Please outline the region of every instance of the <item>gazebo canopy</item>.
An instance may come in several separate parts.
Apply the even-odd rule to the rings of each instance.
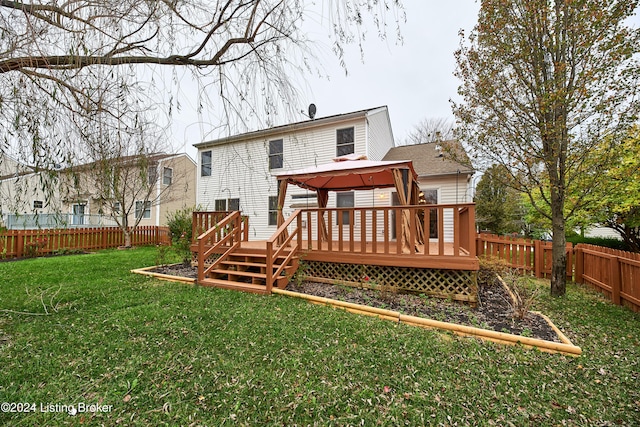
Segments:
[[[408,171],[407,180],[410,175],[413,181],[417,180],[417,175],[413,168],[411,161],[378,161],[350,159],[343,160],[339,159],[331,163],[290,171],[281,172],[274,174],[278,181],[296,185],[303,188],[316,191],[320,190],[335,191],[365,190],[379,188],[395,187],[396,183],[393,170]]]
[[[284,223],[283,209],[288,183],[317,192],[318,206],[323,209],[328,205],[328,191],[372,190],[370,189],[396,187],[399,201],[401,205],[417,204],[419,187],[417,183],[417,175],[410,160],[388,161],[371,161],[364,158],[351,155],[335,159],[332,163],[292,171],[282,172],[274,174],[279,183],[278,210],[278,227]],[[407,212],[403,212],[403,234],[407,234],[410,224],[410,220]],[[324,217],[321,217],[321,234],[325,240],[327,233]]]

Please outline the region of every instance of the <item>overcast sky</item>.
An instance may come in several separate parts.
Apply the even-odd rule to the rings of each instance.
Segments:
[[[348,76],[330,50],[331,42],[327,33],[323,34],[321,29],[310,37],[317,39],[319,49],[325,53],[318,56],[329,79],[312,76],[305,76],[306,83],[299,110],[307,111],[308,104],[312,102],[317,106],[317,118],[385,105],[389,107],[395,141],[402,141],[415,124],[424,118],[452,117],[449,99],[456,96],[458,81],[453,75],[455,64],[453,55],[459,44],[459,29],[471,30],[476,23],[479,5],[475,0],[453,0],[445,2],[438,0],[404,0],[407,21],[401,27],[403,44],[397,44],[394,35],[394,23],[389,23],[389,38],[385,41],[380,40],[374,30],[367,35],[362,60],[358,46],[352,46],[346,51],[345,60],[348,70]],[[171,137],[177,150],[187,152],[195,158],[196,151],[191,144],[218,137],[206,124],[202,124],[196,114],[187,109],[182,114],[174,116]],[[306,120],[301,113],[294,121]]]
[[[401,28],[404,43],[400,45],[395,44],[392,36],[388,42],[382,41],[373,34],[368,37],[364,49],[364,63],[360,59],[360,54],[356,47],[349,50],[347,60],[348,76],[334,59],[331,67],[326,67],[331,77],[329,81],[317,79],[309,80],[313,93],[308,96],[316,104],[319,117],[384,105],[388,105],[395,141],[403,141],[409,131],[423,118],[452,117],[449,99],[455,98],[459,81],[453,74],[455,67],[454,51],[459,47],[459,30],[464,29],[468,33],[476,23],[480,4],[472,0],[460,0],[444,1],[405,0],[407,22]]]

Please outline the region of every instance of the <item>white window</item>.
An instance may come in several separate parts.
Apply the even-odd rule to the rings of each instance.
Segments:
[[[211,176],[212,168],[212,153],[209,149],[209,151],[203,151],[201,154],[201,176]]]
[[[338,157],[356,153],[355,152],[354,135],[354,127],[349,127],[351,128],[338,129],[336,134],[337,154]]]
[[[75,204],[73,205],[72,206],[72,224],[75,225],[84,225],[85,221],[84,220],[85,210],[86,204]]]
[[[238,198],[232,198],[227,200],[227,204],[229,212],[230,211],[239,211],[240,209],[240,199]]]
[[[336,194],[336,208],[354,208],[354,192],[340,192]],[[342,214],[342,224],[347,225],[350,223],[349,218],[349,211],[342,211],[341,216]],[[338,217],[336,217],[336,224],[338,224]]]
[[[269,143],[269,169],[278,169],[283,167],[283,139],[271,141]]]
[[[42,209],[43,207],[43,202],[38,200],[34,200],[36,201],[33,201],[33,209]]]
[[[163,184],[168,186],[172,184],[172,180],[173,172],[172,168],[167,167],[163,167]]]
[[[121,203],[119,202],[114,202],[112,207],[113,211],[113,213],[118,214],[120,213],[121,209]]]
[[[226,199],[217,199],[216,201],[215,199],[214,205],[215,211],[225,212],[227,209],[227,203]]]
[[[268,225],[272,226],[273,225],[277,225],[278,201],[278,196],[269,196],[268,201]]]
[[[147,219],[151,218],[151,202],[149,201],[136,201],[135,204],[135,214],[136,218],[138,218],[142,217],[143,219]]]
[[[149,185],[151,185],[155,184],[158,177],[157,176],[158,171],[157,170],[157,166],[155,165],[152,165],[148,166],[148,181]]]

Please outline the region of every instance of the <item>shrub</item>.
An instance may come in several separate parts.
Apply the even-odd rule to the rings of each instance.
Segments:
[[[191,252],[190,247],[193,238],[192,233],[192,213],[197,207],[185,208],[172,212],[167,215],[167,222],[170,232],[172,246],[176,253],[181,257],[183,264],[188,265],[191,261]]]

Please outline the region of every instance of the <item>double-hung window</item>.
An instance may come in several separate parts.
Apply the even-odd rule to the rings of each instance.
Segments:
[[[354,192],[350,191],[351,192],[338,192],[336,195],[336,208],[354,208]],[[350,221],[349,210],[341,212],[342,218],[342,225],[349,225]],[[336,224],[339,224],[338,219],[338,215],[336,218]]]
[[[278,207],[277,205],[278,201],[278,196],[269,196],[268,201],[268,225],[272,226],[273,225],[277,225],[277,221]]]
[[[355,148],[354,127],[349,127],[351,128],[338,129],[336,133],[336,142],[337,150],[336,148],[337,156],[339,157],[355,153]]]
[[[269,141],[269,169],[279,169],[283,167],[283,142],[282,138],[277,140]]]
[[[203,151],[201,154],[201,176],[211,176],[212,168],[212,152],[213,151],[209,150],[207,151]]]
[[[136,201],[135,204],[135,214],[136,218],[138,218],[142,217],[143,219],[147,219],[151,218],[151,202],[149,201]]]

